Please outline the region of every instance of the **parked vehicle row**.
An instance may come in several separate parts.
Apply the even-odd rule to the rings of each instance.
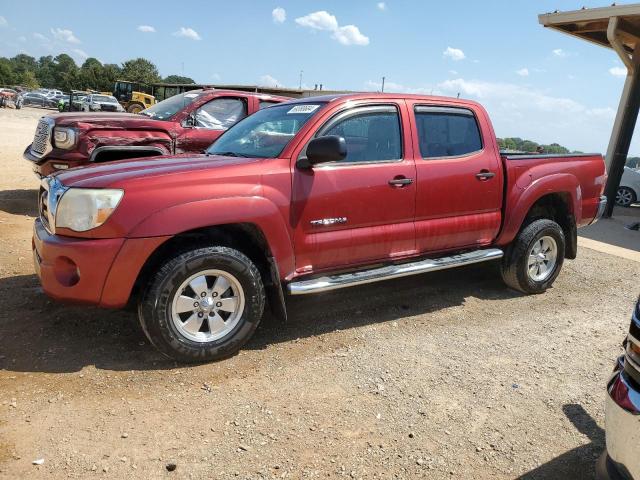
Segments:
[[[624,207],[628,207],[636,203],[640,200],[640,170],[630,168],[625,166],[621,181],[616,196],[616,204]]]
[[[253,335],[267,304],[277,315],[286,316],[284,294],[302,295],[492,260],[499,261],[505,284],[526,294],[542,293],[553,284],[565,260],[577,257],[577,228],[597,221],[607,201],[602,195],[606,177],[602,155],[553,155],[501,156],[487,112],[477,103],[457,99],[391,94],[359,94],[308,98],[285,102],[245,94],[205,90],[171,98],[147,110],[146,115],[93,118],[78,114],[44,117],[26,157],[34,162],[72,152],[67,159],[83,162],[96,151],[91,138],[121,135],[120,121],[133,121],[141,137],[162,137],[162,125],[177,138],[158,142],[173,155],[105,163],[54,174],[43,180],[39,198],[40,217],[34,224],[33,250],[35,267],[46,293],[56,299],[118,308],[137,301],[140,322],[148,338],[161,352],[178,360],[196,362],[219,359],[234,353]],[[181,153],[200,149],[196,142],[211,142],[211,131],[218,133],[253,111],[219,137],[203,154]],[[96,128],[99,134],[76,133],[76,128]]]

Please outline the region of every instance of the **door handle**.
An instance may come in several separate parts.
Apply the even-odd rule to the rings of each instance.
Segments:
[[[491,172],[487,170],[481,170],[480,172],[475,175],[477,179],[481,181],[485,181],[495,177],[495,173]]]
[[[393,179],[388,181],[388,185],[395,187],[403,187],[409,185],[413,183],[413,179],[400,176],[398,176]]]

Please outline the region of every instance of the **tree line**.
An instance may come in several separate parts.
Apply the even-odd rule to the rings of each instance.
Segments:
[[[545,144],[540,144],[536,142],[516,137],[509,137],[505,138],[498,138],[498,143],[501,150],[512,150],[524,152],[529,152],[533,153],[537,151],[539,147],[542,147],[545,153],[552,154],[582,153],[577,151],[572,152],[567,148],[557,143]]]
[[[176,75],[170,75],[166,77],[161,77],[156,66],[149,60],[142,58],[131,59],[119,64],[102,64],[97,58],[89,57],[79,67],[73,58],[63,53],[56,56],[42,56],[38,59],[25,54],[20,54],[10,58],[0,56],[0,86],[20,86],[28,89],[45,88],[54,88],[65,91],[80,90],[112,91],[115,80],[124,80],[145,83],[196,83],[192,78]]]
[[[538,147],[542,147],[544,152],[550,154],[558,154],[583,153],[578,151],[571,151],[567,148],[557,143],[547,144],[540,144],[536,142],[516,137],[509,137],[505,138],[497,138],[500,150],[510,150],[533,153],[537,152]],[[640,168],[640,157],[627,157],[626,166],[633,168]]]

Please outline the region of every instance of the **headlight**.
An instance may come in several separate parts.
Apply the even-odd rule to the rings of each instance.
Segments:
[[[93,189],[69,188],[62,197],[57,207],[55,223],[57,228],[68,228],[75,231],[81,232],[90,230],[103,224],[110,216],[118,205],[124,194],[124,190],[112,189]]]
[[[77,136],[75,130],[71,128],[61,127],[56,127],[54,130],[54,143],[57,148],[65,149],[69,149],[73,148],[76,144]]]

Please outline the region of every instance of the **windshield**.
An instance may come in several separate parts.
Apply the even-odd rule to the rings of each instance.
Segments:
[[[308,120],[316,114],[325,103],[308,103],[284,104],[263,109],[241,121],[226,132],[205,152],[211,154],[248,157],[273,158],[279,156],[289,142]]]
[[[154,119],[162,120],[166,120],[170,118],[185,107],[194,101],[199,95],[199,93],[186,92],[178,95],[173,96],[154,105],[142,111],[141,114],[145,115]]]
[[[101,95],[93,95],[92,100],[97,102],[114,103],[116,102],[116,99],[113,97]]]

